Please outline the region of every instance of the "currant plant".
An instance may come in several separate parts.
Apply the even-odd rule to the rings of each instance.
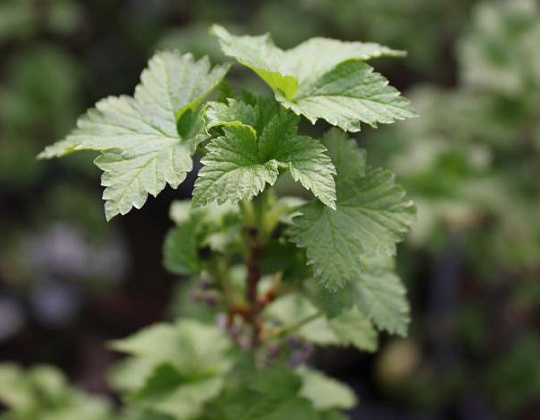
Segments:
[[[157,53],[144,71],[133,96],[110,97],[100,101],[79,120],[76,128],[67,138],[43,150],[41,158],[59,157],[82,149],[99,152],[95,163],[102,171],[106,219],[143,207],[149,194],[156,196],[168,185],[176,189],[194,167],[193,158],[202,158],[191,202],[174,202],[170,214],[176,225],[167,236],[164,247],[164,264],[172,273],[192,279],[195,285],[188,294],[205,309],[174,322],[150,326],[133,336],[111,343],[112,348],[129,356],[110,374],[113,384],[128,395],[128,402],[151,418],[184,420],[275,419],[342,420],[341,411],[355,406],[355,395],[344,385],[306,366],[314,345],[354,346],[365,351],[376,351],[378,331],[406,335],[409,321],[409,308],[403,286],[392,268],[396,247],[415,219],[415,208],[388,170],[368,166],[366,154],[346,133],[360,131],[362,122],[373,127],[416,116],[412,106],[366,62],[380,56],[400,57],[405,54],[377,44],[314,38],[286,51],[275,46],[270,36],[234,36],[218,25],[212,28],[225,54],[256,73],[272,91],[272,98],[245,92],[238,96],[223,81],[230,64],[211,66],[207,57],[196,61],[192,55],[170,51]],[[274,187],[279,178],[288,176],[310,192],[312,200],[279,196]],[[299,133],[302,117],[314,124],[320,119],[335,127],[318,139]],[[217,87],[218,101],[204,102]]]

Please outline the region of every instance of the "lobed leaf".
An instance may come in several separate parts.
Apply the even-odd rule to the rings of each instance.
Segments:
[[[300,395],[311,401],[317,410],[342,409],[349,409],[354,407],[357,403],[357,399],[353,391],[346,385],[315,370],[304,367],[299,370],[298,374],[302,377],[303,383]]]
[[[383,257],[367,258],[364,270],[357,279],[347,284],[340,290],[332,291],[318,287],[312,283],[307,283],[307,292],[312,302],[332,320],[340,320],[356,308],[380,330],[385,330],[390,333],[406,336],[410,319],[410,310],[406,295],[406,291],[398,276],[394,272],[393,267],[387,263]]]
[[[293,219],[294,224],[290,230],[291,240],[306,251],[309,265],[313,265],[315,278],[328,289],[335,290],[359,278],[363,271],[362,263],[365,255],[395,255],[396,243],[403,239],[415,219],[415,208],[401,187],[395,184],[393,174],[385,170],[368,168],[363,172],[353,174],[351,162],[339,159],[334,161],[337,171],[337,199],[335,211],[327,208],[318,203],[310,203],[300,210],[301,215]],[[323,142],[334,157],[342,156],[344,151],[349,150],[352,144],[343,136],[334,133],[324,137]]]
[[[227,337],[216,328],[193,320],[183,320],[173,324],[160,323],[144,329],[132,336],[111,342],[111,347],[115,350],[153,362],[157,365],[168,363],[175,367],[184,377],[195,378],[212,374],[222,374],[231,368],[231,359],[228,354],[231,349],[231,344]]]
[[[177,275],[187,275],[198,272],[201,268],[201,264],[199,260],[198,253],[200,224],[203,218],[201,214],[193,214],[190,218],[168,232],[163,247],[163,263],[166,269],[170,272]]]
[[[327,314],[315,318],[298,329],[295,333],[308,342],[317,345],[353,346],[360,350],[374,352],[377,348],[377,334],[368,318],[351,304],[346,307],[341,307],[340,312],[332,316]],[[285,328],[293,326],[305,319],[316,316],[320,310],[306,298],[298,294],[291,294],[279,299],[267,308],[265,315],[278,322]]]
[[[228,201],[233,203],[245,199],[250,199],[262,192],[267,185],[274,185],[282,169],[290,171],[294,179],[313,192],[325,205],[334,208],[335,195],[334,168],[324,146],[316,140],[306,136],[297,136],[298,119],[295,115],[277,112],[276,107],[261,99],[254,105],[231,100],[226,104],[211,103],[207,110],[207,128],[219,127],[224,135],[215,139],[207,146],[208,154],[202,159],[203,167],[196,182],[194,193],[194,205],[203,205],[215,201],[220,204]]]
[[[143,373],[145,377],[136,381],[138,385],[130,387],[130,400],[138,406],[151,411],[167,415],[179,420],[186,420],[198,417],[206,403],[219,395],[223,388],[225,376],[233,366],[232,344],[224,334],[215,327],[191,320],[183,320],[174,324],[158,324],[147,328],[128,338],[111,342],[111,348],[131,355],[129,365],[136,368],[138,372]]]
[[[323,38],[313,38],[292,49],[285,51],[275,46],[269,35],[257,36],[233,36],[221,26],[213,26],[213,32],[218,38],[223,52],[254,71],[273,89],[276,98],[284,106],[305,117],[313,123],[322,118],[331,124],[352,132],[360,130],[360,121],[375,127],[379,123],[391,123],[397,120],[414,117],[416,113],[408,100],[400,96],[399,92],[388,85],[388,81],[363,61],[382,56],[401,56],[405,54],[374,43],[346,42]]]
[[[43,158],[59,157],[80,150],[95,150],[101,154],[96,160],[96,165],[103,170],[102,185],[106,187],[104,194],[106,216],[108,220],[119,214],[125,214],[133,208],[141,208],[147,200],[148,193],[156,197],[168,184],[174,188],[178,187],[192,168],[191,156],[197,145],[207,137],[196,110],[201,101],[216,87],[227,71],[228,66],[217,66],[211,69],[208,59],[194,60],[190,54],[182,56],[175,52],[162,52],[155,55],[141,75],[141,83],[136,87],[134,97],[125,96],[104,98],[78,120],[77,127],[66,139],[46,148],[38,157]]]

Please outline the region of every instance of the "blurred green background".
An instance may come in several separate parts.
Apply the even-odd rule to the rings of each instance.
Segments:
[[[171,200],[190,196],[192,181],[149,202],[140,210],[107,224],[103,214],[98,173],[89,154],[49,163],[34,160],[44,146],[62,137],[74,126],[76,117],[104,96],[131,93],[148,58],[157,49],[174,48],[200,56],[208,54],[214,63],[224,60],[207,29],[217,21],[237,33],[259,34],[269,31],[279,47],[288,48],[312,36],[377,42],[410,52],[406,60],[379,60],[374,65],[414,102],[421,118],[376,130],[366,128],[355,137],[369,152],[371,163],[391,168],[419,206],[418,223],[399,254],[399,269],[408,287],[413,310],[413,322],[409,339],[385,339],[381,351],[373,356],[346,350],[319,351],[313,362],[352,385],[360,396],[361,404],[350,416],[359,420],[442,420],[539,419],[540,401],[540,4],[534,0],[479,1],[469,0],[39,0],[0,0],[0,360],[27,365],[46,363],[58,366],[75,383],[91,393],[110,393],[104,374],[115,358],[102,343],[183,311],[185,302],[174,297],[183,281],[169,276],[161,266],[161,242],[169,226],[168,209]],[[237,86],[254,86],[255,80],[249,72],[235,69],[231,75]],[[326,127],[322,124],[309,129],[322,132]]]

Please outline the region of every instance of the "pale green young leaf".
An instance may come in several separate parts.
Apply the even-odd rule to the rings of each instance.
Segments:
[[[135,403],[139,406],[160,413],[168,415],[175,419],[182,420],[187,420],[195,418],[202,412],[204,404],[213,399],[223,390],[224,378],[220,376],[213,376],[201,378],[194,381],[183,377],[175,368],[168,364],[164,364],[157,367],[147,379],[143,387],[130,395],[130,401]]]
[[[393,174],[386,170],[369,168],[363,173],[353,174],[351,164],[342,159],[334,161],[337,171],[337,207],[335,211],[325,207],[318,203],[310,203],[300,210],[301,215],[293,219],[294,225],[290,228],[291,239],[300,247],[306,249],[308,264],[313,265],[315,279],[329,289],[336,290],[348,283],[357,280],[363,272],[362,264],[366,255],[395,255],[396,243],[401,241],[415,219],[415,208],[401,187],[395,184]],[[349,150],[351,145],[345,137],[334,134],[324,137],[323,143],[330,151],[331,156],[342,156],[342,150]]]
[[[415,117],[416,113],[408,100],[401,96],[398,90],[388,85],[388,80],[378,73],[374,72],[372,67],[363,62],[355,61],[347,61],[337,66],[331,71],[308,84],[301,85],[293,99],[288,100],[278,97],[282,104],[296,113],[304,116],[313,124],[320,118],[346,131],[355,132],[360,131],[360,121],[376,128],[378,123],[389,124],[395,121]]]
[[[353,307],[352,309],[345,311],[338,316],[328,321],[329,324],[332,329],[341,342],[349,344],[357,348],[357,349],[372,352],[377,351],[377,334],[370,321],[357,307]]]
[[[104,193],[106,217],[110,219],[118,214],[125,214],[133,208],[141,208],[146,201],[148,194],[155,196],[161,192],[167,184],[176,189],[192,168],[191,156],[198,144],[206,138],[196,107],[219,83],[227,71],[227,66],[217,66],[212,69],[207,58],[196,61],[188,54],[183,56],[174,52],[160,52],[150,60],[148,68],[141,74],[141,83],[136,87],[134,97],[122,96],[103,99],[78,120],[77,127],[66,139],[46,148],[38,157],[43,158],[59,157],[78,150],[94,150],[102,153],[96,160],[96,165],[103,170],[102,184],[106,187]]]
[[[107,378],[108,382],[115,391],[124,392],[131,392],[143,387],[147,379],[152,373],[156,367],[155,361],[134,357],[128,357],[114,364],[107,372]]]
[[[238,207],[229,203],[221,205],[213,204],[195,209],[192,208],[191,204],[191,200],[176,200],[171,203],[169,211],[169,218],[178,226],[180,226],[194,217],[200,217],[205,224],[223,223],[225,219],[233,217],[239,213]]]
[[[135,380],[137,386],[128,387],[130,400],[140,407],[156,412],[168,415],[175,419],[186,420],[195,418],[200,414],[205,403],[216,397],[223,388],[225,376],[233,366],[232,344],[228,338],[215,327],[192,320],[183,320],[173,324],[157,324],[147,328],[128,338],[111,342],[111,348],[131,355],[128,366],[135,367],[143,377]],[[123,373],[120,369],[120,385],[125,387],[125,368]]]
[[[388,85],[388,81],[362,61],[381,56],[400,56],[404,53],[374,43],[346,42],[322,38],[314,38],[303,43],[292,49],[285,51],[275,46],[269,35],[257,36],[233,36],[220,26],[213,26],[213,32],[218,38],[222,49],[226,55],[234,58],[257,73],[274,91],[277,100],[298,114],[303,115],[314,123],[320,118],[347,131],[360,131],[360,121],[376,127],[378,123],[389,123],[417,115],[408,100],[400,96],[398,91]]]
[[[214,201],[221,205],[227,201],[234,203],[244,199],[250,199],[263,191],[267,184],[272,186],[276,181],[279,175],[278,162],[274,160],[264,161],[259,159],[256,133],[251,127],[242,125],[224,127],[224,136],[214,139],[207,147],[208,153],[202,160],[203,166],[196,181],[193,198],[193,204],[197,206],[205,205]]]
[[[339,409],[349,409],[354,407],[357,403],[357,399],[353,391],[346,385],[315,370],[303,366],[298,372],[303,381],[300,395],[306,398],[312,402],[316,409],[320,410]]]
[[[370,319],[374,322],[378,329],[385,330],[392,334],[406,336],[410,321],[409,308],[409,304],[406,297],[406,290],[398,276],[391,270],[380,266],[376,264],[368,264],[368,269],[361,275],[361,286],[359,289],[359,298],[358,305]]]
[[[221,126],[224,135],[213,140],[207,147],[208,153],[202,161],[204,165],[197,180],[194,193],[194,205],[202,205],[215,201],[220,204],[228,201],[233,203],[243,199],[251,199],[259,193],[268,185],[274,185],[282,169],[290,171],[294,179],[308,189],[327,206],[334,208],[335,195],[334,168],[324,146],[315,139],[296,135],[298,118],[292,114],[278,113],[274,107],[265,110],[264,105],[252,106],[248,104],[241,105],[236,101],[229,101],[229,105],[219,104],[210,104],[207,114],[207,121],[212,127]],[[267,113],[272,113],[270,119]]]
[[[269,306],[265,312],[265,316],[270,317],[273,321],[277,321],[286,329],[294,328],[292,332],[312,344],[326,346],[330,345],[341,346],[353,346],[360,350],[374,352],[377,348],[377,334],[368,318],[355,307],[343,307],[337,315],[328,317],[323,314],[316,316],[321,311],[307,299],[298,294],[291,294],[277,300]],[[304,323],[298,328],[293,327],[299,323]],[[305,325],[303,320],[309,320]]]
[[[181,275],[187,275],[195,273],[201,270],[201,264],[198,257],[198,253],[200,224],[202,220],[202,214],[198,213],[190,215],[192,216],[175,228],[171,229],[166,236],[163,247],[163,263],[166,269],[174,274]]]
[[[17,413],[21,413],[22,414],[30,412],[34,407],[35,401],[34,391],[31,385],[20,368],[14,364],[10,363],[4,363],[0,365],[0,401],[4,406]]]
[[[8,420],[34,419],[47,420],[69,420],[75,418],[82,420],[112,420],[116,418],[113,411],[111,402],[104,398],[90,395],[69,386],[65,377],[59,370],[51,366],[39,365],[28,370],[24,370],[12,364],[0,364],[0,400],[4,409],[0,418]]]
[[[302,384],[302,378],[291,370],[283,368],[257,370],[251,373],[247,379],[241,383],[233,383],[222,395],[208,405],[201,420],[281,420],[285,419],[306,420],[319,420],[319,414],[310,400],[300,395]]]
[[[205,111],[205,122],[208,130],[221,126],[239,122],[253,127],[255,131],[260,133],[262,130],[258,124],[258,116],[255,106],[239,100],[231,98],[227,98],[227,103],[217,102],[209,102]],[[271,113],[270,117],[272,117],[276,114],[272,108],[270,112]]]
[[[219,40],[221,48],[226,55],[237,59],[240,63],[250,68],[258,74],[272,89],[280,91],[287,97],[293,96],[297,89],[298,85],[297,78],[288,70],[285,52],[274,46],[269,34],[258,36],[233,36],[222,27],[218,25],[213,25],[212,30],[213,34],[217,36]]]
[[[349,420],[349,417],[346,416],[342,413],[338,411],[332,410],[328,411],[326,411],[322,413],[321,412],[320,420]]]
[[[318,413],[310,401],[301,397],[295,397],[287,400],[281,404],[274,407],[271,411],[267,412],[260,416],[256,417],[247,417],[246,420],[281,420],[291,418],[297,420],[319,420],[319,416]]]
[[[157,365],[166,363],[173,365],[184,378],[197,378],[212,375],[222,375],[230,369],[232,361],[229,353],[232,345],[228,338],[215,327],[192,320],[183,320],[173,324],[156,324],[124,339],[113,341],[110,346],[115,350],[153,362]]]

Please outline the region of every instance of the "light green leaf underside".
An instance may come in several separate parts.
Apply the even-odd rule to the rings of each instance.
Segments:
[[[312,402],[316,409],[320,410],[339,409],[349,409],[354,407],[357,403],[357,399],[353,391],[346,385],[315,370],[303,367],[298,372],[303,381],[300,395]]]
[[[391,270],[376,267],[363,273],[361,277],[361,284],[359,288],[359,307],[363,308],[368,317],[372,320],[379,329],[387,331],[392,334],[397,334],[403,336],[407,336],[408,324],[410,323],[409,306],[406,295],[406,290],[398,276]]]
[[[155,369],[145,382],[145,385],[130,396],[130,401],[137,406],[156,412],[168,415],[177,420],[188,420],[196,418],[200,415],[205,404],[219,395],[224,385],[224,378],[216,376],[201,378],[194,380],[184,377],[175,370],[172,366],[165,364]]]
[[[208,153],[202,161],[204,165],[197,180],[194,193],[194,205],[202,205],[215,201],[221,204],[227,201],[233,202],[254,197],[268,185],[272,185],[276,182],[281,170],[289,170],[295,180],[309,190],[327,206],[334,208],[335,195],[334,168],[324,146],[317,140],[296,134],[298,118],[291,114],[278,113],[274,106],[264,109],[265,105],[254,106],[230,100],[228,105],[211,103],[206,113],[207,128],[222,126],[224,135],[213,140],[207,147]]]
[[[307,341],[316,345],[326,346],[330,345],[341,346],[353,346],[360,350],[373,352],[377,349],[377,334],[367,317],[355,307],[345,308],[336,316],[327,319],[325,316],[319,316],[301,327],[294,333]],[[292,294],[276,301],[266,310],[266,316],[288,328],[304,320],[314,316],[320,311],[309,300],[298,294]]]
[[[405,54],[374,43],[346,42],[323,38],[313,38],[292,49],[284,51],[275,46],[269,35],[255,36],[233,36],[220,26],[213,26],[213,32],[218,38],[222,49],[226,55],[234,58],[257,73],[274,91],[277,100],[295,112],[304,116],[314,123],[320,118],[347,131],[360,131],[360,120],[375,127],[377,123],[390,123],[396,120],[412,117],[416,115],[408,100],[400,96],[398,91],[388,85],[387,80],[362,61],[381,56],[401,56]]]
[[[136,380],[136,385],[128,388],[130,401],[140,407],[159,413],[165,414],[179,420],[187,420],[195,418],[201,414],[204,404],[217,396],[223,389],[225,376],[233,366],[232,345],[226,336],[214,327],[191,320],[183,320],[173,324],[159,324],[149,327],[130,337],[112,342],[111,347],[116,350],[127,353],[131,356],[128,367],[135,367],[143,377]],[[121,386],[125,379],[121,368],[117,374]]]
[[[23,369],[12,363],[0,363],[0,400],[2,407],[1,420],[37,419],[42,420],[70,420],[76,418],[80,420],[112,420],[116,418],[113,407],[109,400],[103,397],[87,394],[71,386],[63,374],[55,367],[44,365],[37,365],[29,369]]]
[[[310,203],[300,210],[301,215],[293,219],[294,223],[290,231],[292,241],[306,250],[309,264],[313,265],[315,279],[329,289],[335,290],[354,280],[358,279],[363,271],[362,263],[365,255],[395,255],[396,243],[403,239],[415,219],[415,207],[406,197],[402,188],[394,183],[394,177],[389,171],[368,168],[364,173],[351,174],[351,165],[345,161],[334,161],[337,171],[337,209],[333,211],[317,203]],[[331,156],[338,156],[352,147],[346,138],[333,133],[324,137],[323,142],[330,151]]]
[[[152,373],[156,367],[156,363],[150,360],[134,357],[128,357],[114,364],[107,372],[107,378],[108,382],[115,391],[124,392],[131,392],[141,388],[145,385],[147,379]]]
[[[182,275],[187,275],[195,273],[201,269],[201,265],[197,254],[199,242],[198,232],[203,218],[201,214],[194,214],[178,226],[170,230],[165,239],[163,247],[163,262],[166,269],[173,274]]]
[[[195,378],[207,376],[213,374],[222,374],[231,368],[231,360],[228,354],[231,348],[231,344],[227,337],[214,327],[191,320],[183,320],[173,324],[160,323],[147,328],[127,338],[111,342],[110,346],[115,350],[153,362],[157,365],[166,363],[173,366],[185,377]]]
[[[289,100],[277,97],[283,105],[298,114],[304,115],[310,122],[315,123],[320,117],[335,126],[339,127],[346,131],[355,132],[360,130],[360,121],[374,127],[379,123],[387,124],[416,116],[408,100],[401,96],[398,90],[388,85],[388,81],[381,75],[373,71],[372,67],[363,62],[355,61],[347,61],[337,66],[332,70],[311,83],[301,86],[293,99]]]
[[[96,165],[103,170],[102,184],[106,187],[104,194],[106,215],[109,220],[117,214],[125,214],[133,208],[141,208],[149,194],[156,196],[169,184],[176,189],[192,168],[191,156],[197,144],[205,139],[203,127],[198,121],[196,107],[222,79],[227,70],[227,66],[220,66],[210,69],[210,62],[205,58],[196,62],[190,54],[182,56],[174,52],[160,52],[150,60],[148,68],[141,74],[141,83],[136,87],[134,97],[122,96],[103,99],[78,120],[77,127],[66,139],[46,148],[38,157],[43,158],[59,157],[78,150],[94,150],[102,153],[96,160]],[[185,113],[189,110],[195,114]]]

